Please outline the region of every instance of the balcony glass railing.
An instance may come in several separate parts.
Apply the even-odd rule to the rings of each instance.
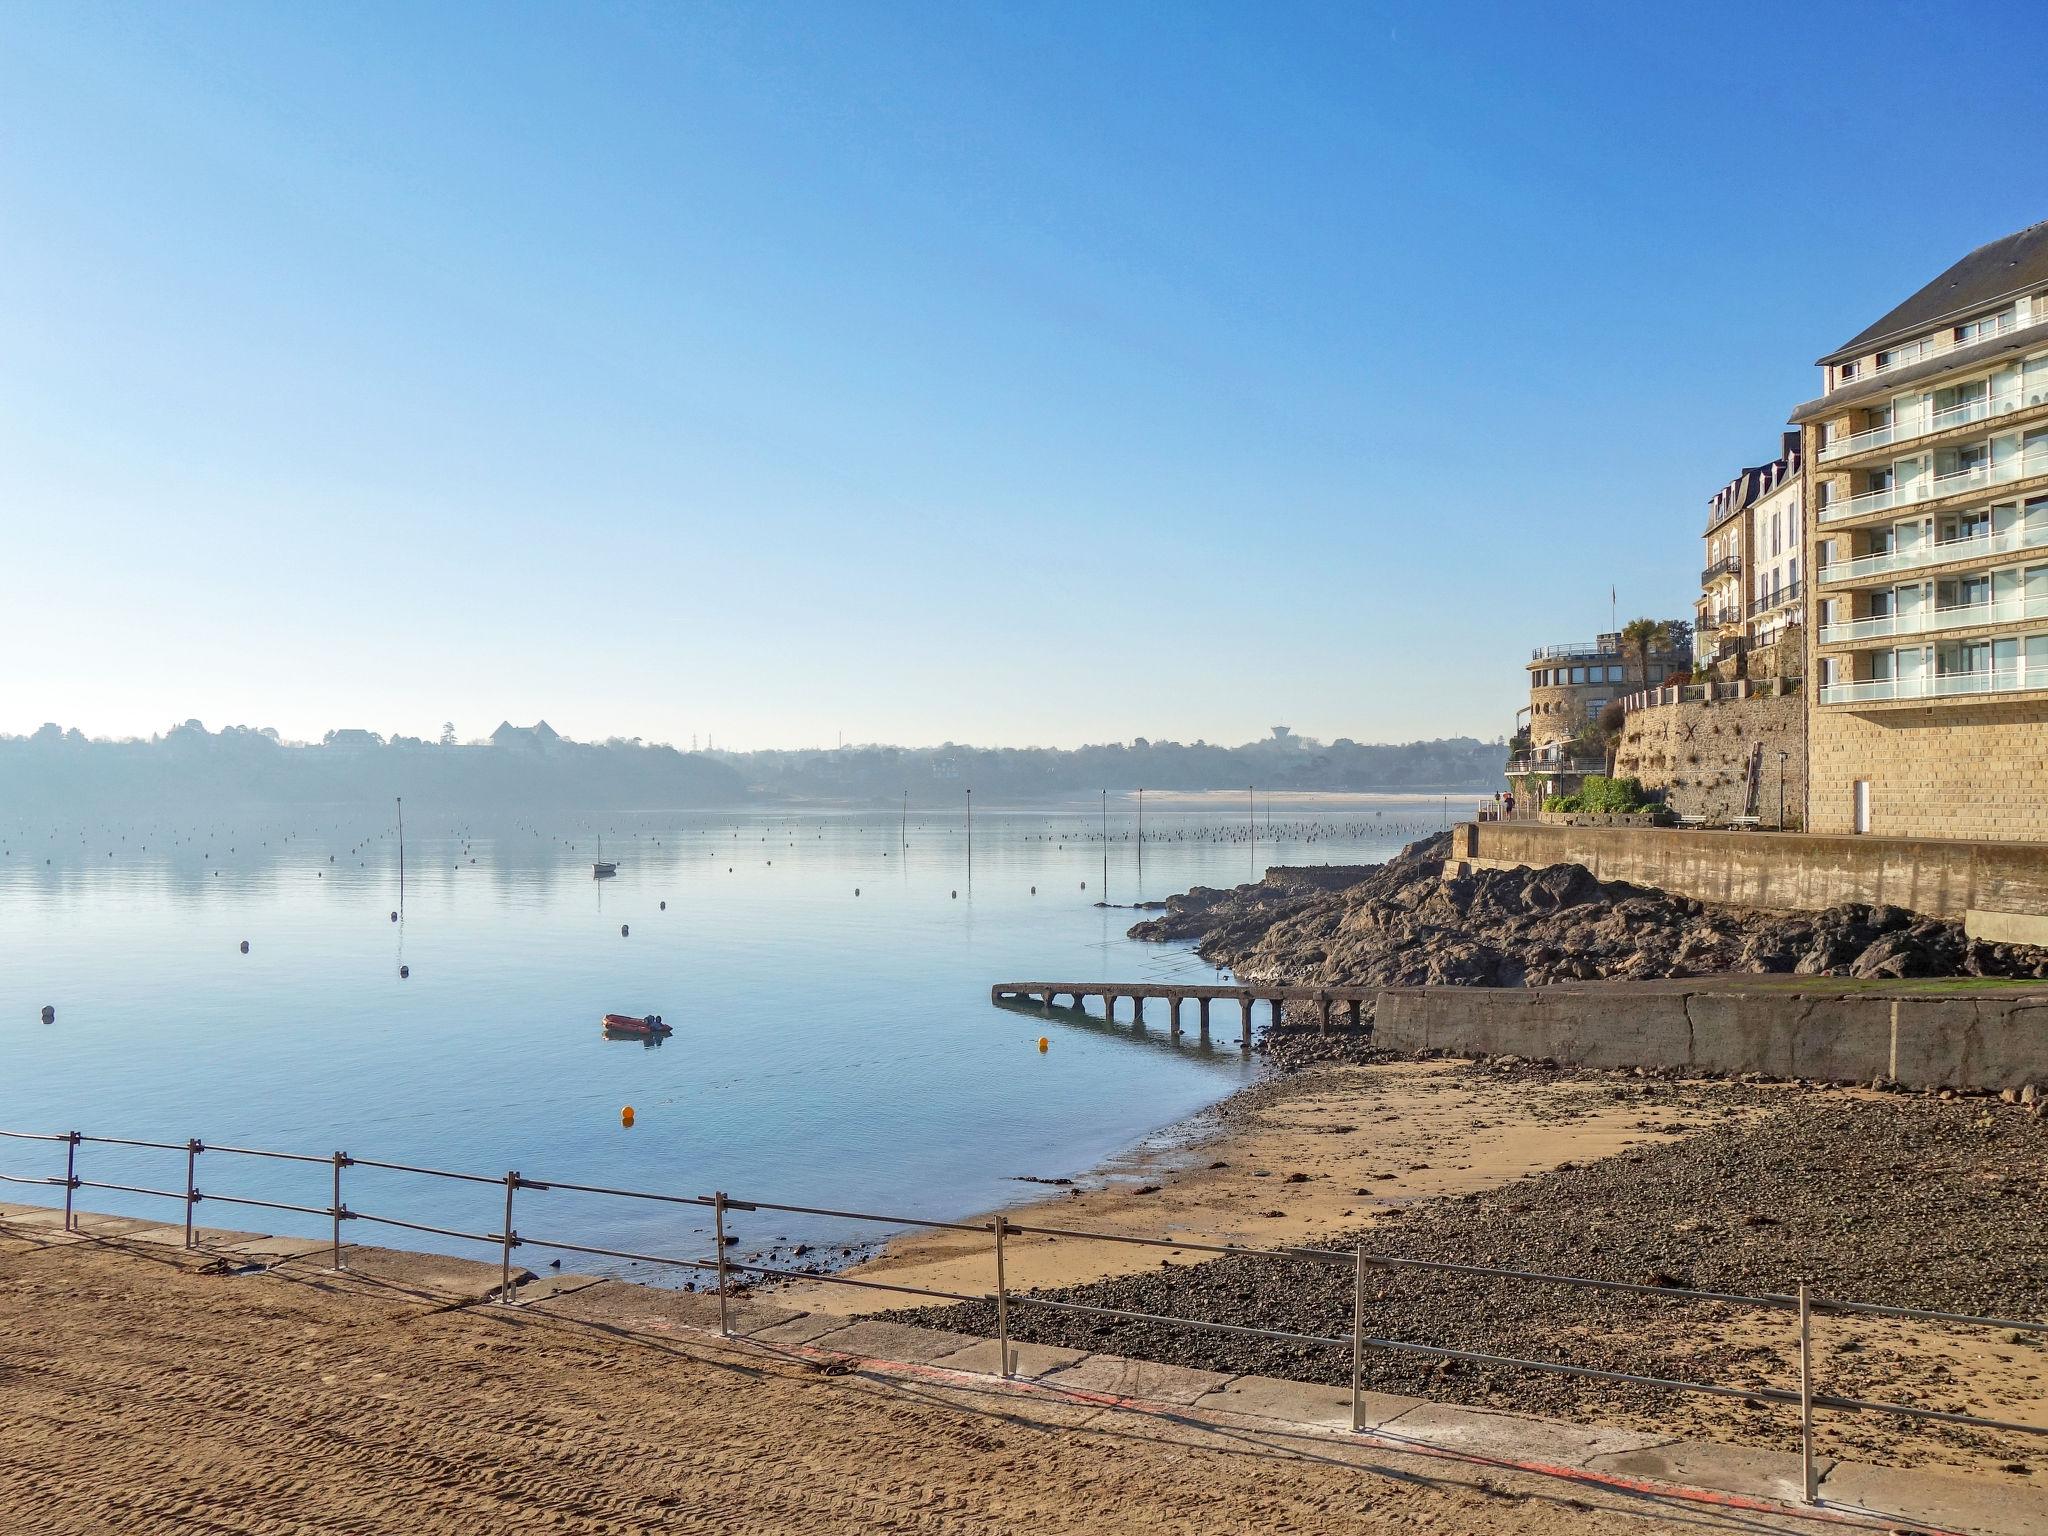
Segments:
[[[1970,326],[1971,334],[1958,338],[1954,328],[1945,329],[1938,334],[1909,343],[1884,349],[1882,361],[1873,360],[1871,366],[1841,384],[1852,384],[1866,377],[1880,376],[1945,352],[1977,344],[2020,328],[2021,322],[2013,311],[2008,311]],[[2039,323],[2048,313],[2030,315],[2029,324]]]
[[[2010,413],[2021,408],[2048,404],[2048,387],[2039,387],[2027,394],[2016,385],[2008,389],[1937,410],[1921,410],[1897,416],[1893,422],[1837,439],[1818,450],[1818,462],[1831,462]]]
[[[2021,664],[1962,672],[1934,673],[1909,677],[1833,684],[1820,689],[1819,700],[1822,705],[1988,694],[2048,689],[2048,663]]]
[[[1820,509],[1819,521],[1828,523],[1937,500],[1990,485],[2001,484],[2048,473],[2048,445],[2042,445],[2000,460],[1986,460],[1963,468],[1864,493]]]
[[[1820,643],[1830,644],[2028,620],[2048,613],[2048,594],[2036,596],[1940,606],[1821,626]]]
[[[1926,542],[1907,548],[1830,563],[1822,568],[1820,580],[1827,585],[1854,582],[1903,571],[1919,569],[1956,560],[1982,558],[2048,544],[2048,513],[2040,513],[1998,533],[1982,532],[1961,538]]]

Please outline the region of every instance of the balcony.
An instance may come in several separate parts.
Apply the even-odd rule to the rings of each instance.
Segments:
[[[1547,759],[1540,757],[1519,756],[1509,759],[1504,774],[1511,777],[1533,774],[1560,776],[1568,775],[1601,774],[1607,772],[1604,758],[1574,758],[1566,757]]]
[[[1817,462],[1830,463],[2013,412],[2048,405],[2048,384],[2039,384],[2023,392],[2018,386],[1938,410],[1919,410],[1890,423],[1837,439],[1818,450]]]
[[[1700,583],[1704,587],[1722,576],[1739,574],[1742,569],[1742,558],[1739,553],[1727,556],[1711,564],[1701,572]]]
[[[2009,667],[1835,684],[1821,688],[1818,700],[1822,705],[1863,703],[2009,693],[2048,689],[2048,664],[2017,663]]]
[[[1985,487],[2048,474],[2048,445],[2041,445],[2001,460],[1984,460],[1970,466],[1851,497],[1819,510],[1819,522],[1826,524],[1905,506],[1924,504]]]
[[[1821,626],[1820,643],[1825,645],[2029,620],[2048,614],[2048,594],[1928,608],[1905,614],[1893,614]]]
[[[1803,582],[1796,581],[1775,593],[1754,599],[1749,603],[1748,614],[1753,618],[1780,608],[1798,604],[1803,594]],[[2048,528],[2043,529],[2043,537],[2048,540]]]
[[[1853,558],[1823,566],[1820,578],[1823,583],[1832,584],[1861,581],[1897,572],[1920,569],[1957,560],[1976,559],[2048,545],[2048,516],[2035,516],[1999,533],[1983,532],[1966,537],[1920,544],[1911,548]]]
[[[1603,649],[1597,642],[1572,642],[1535,648],[1532,653],[1532,663],[1557,660],[1620,661],[1619,653]]]
[[[1834,387],[1838,388],[1891,372],[1943,353],[1974,345],[2024,327],[2016,315],[2009,311],[1972,326],[1973,334],[1959,340],[1953,328],[1908,344],[1882,349],[1882,361],[1876,361],[1867,369],[1861,369],[1851,379],[1839,380]],[[2030,317],[2026,324],[2038,324],[2048,317],[2048,310]]]

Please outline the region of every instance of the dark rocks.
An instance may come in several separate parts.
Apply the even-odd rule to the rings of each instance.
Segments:
[[[1387,864],[1344,872],[1349,883],[1331,889],[1328,870],[1270,871],[1264,880],[1226,892],[1204,887],[1170,899],[1166,916],[1132,926],[1134,939],[1194,940],[1202,957],[1247,977],[1298,984],[1527,986],[1576,981],[1661,979],[1737,972],[1893,979],[1959,976],[2048,978],[2048,950],[1968,940],[1958,924],[1887,905],[1846,904],[1816,912],[1785,913],[1712,905],[1620,882],[1602,882],[1578,864],[1445,876],[1446,838],[1415,844]]]
[[[1981,1099],[1944,1104],[1926,1096],[1869,1098],[1787,1088],[1614,1080],[1606,1093],[1623,1102],[1654,1085],[1658,1097],[1704,1114],[1739,1111],[1680,1140],[1546,1173],[1463,1198],[1428,1201],[1313,1246],[1378,1255],[1754,1295],[1788,1294],[1803,1276],[1821,1296],[1998,1317],[2038,1317],[2048,1310],[2048,1230],[2038,1217],[2048,1179],[2048,1131],[2028,1111]],[[1788,1313],[1369,1263],[1363,1322],[1371,1337],[1655,1376],[1743,1384],[1791,1379],[1795,1331]],[[1235,1255],[1042,1292],[1049,1299],[1344,1339],[1351,1329],[1352,1266]],[[1012,1337],[1204,1368],[1348,1385],[1349,1345],[1313,1346],[1013,1305]],[[1659,1389],[1489,1366],[1445,1374],[1420,1354],[1376,1347],[1363,1357],[1367,1388],[1484,1406],[1593,1418],[1631,1410],[1658,1416],[1678,1406]],[[1830,1360],[1829,1391],[1911,1402],[1925,1368],[1886,1348]],[[972,1332],[994,1328],[993,1305],[980,1302],[895,1316]],[[1932,1428],[1837,1421],[1830,1430],[1844,1447],[1936,1433]],[[1756,1432],[1765,1438],[1784,1432],[1776,1419]]]

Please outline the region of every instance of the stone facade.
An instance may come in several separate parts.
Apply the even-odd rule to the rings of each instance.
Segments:
[[[2048,842],[2048,393],[2048,223],[1974,251],[1839,350],[1820,359],[1825,393],[1792,413],[1804,432],[1807,574],[1804,593],[1810,782],[1806,823],[1816,833]]]
[[[1646,788],[1664,791],[1666,807],[1679,814],[1719,821],[1755,814],[1767,825],[1777,825],[1781,775],[1786,823],[1798,826],[1807,795],[1804,696],[1793,692],[1784,696],[1659,704],[1630,711],[1616,756],[1615,773],[1640,779]],[[1763,747],[1756,806],[1749,807],[1746,786],[1752,752]]]
[[[1809,823],[1816,833],[1855,832],[1856,781],[1868,781],[1869,832],[1874,835],[2034,841],[2048,841],[2048,703],[1957,702],[1852,712],[1837,709],[1817,711],[1810,744]]]

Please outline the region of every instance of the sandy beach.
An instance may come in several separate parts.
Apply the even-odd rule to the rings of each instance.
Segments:
[[[1618,1536],[1625,1531],[1789,1531],[1797,1522],[1547,1480],[1479,1464],[1419,1458],[1330,1439],[1211,1428],[1188,1420],[869,1370],[827,1371],[801,1355],[728,1344],[694,1329],[625,1329],[534,1309],[477,1305],[408,1278],[423,1260],[338,1277],[308,1259],[245,1275],[205,1254],[120,1239],[52,1244],[0,1228],[0,1528],[59,1536],[273,1536],[306,1530],[362,1536],[625,1536],[638,1532],[1141,1533],[1432,1531],[1463,1536]]]
[[[1020,1182],[1020,1191],[1049,1190],[1007,1211],[1016,1223],[1255,1246],[1313,1245],[1383,1213],[1419,1202],[1500,1186],[1561,1163],[1595,1160],[1630,1146],[1663,1140],[1688,1114],[1674,1103],[1615,1104],[1595,1082],[1503,1083],[1448,1061],[1320,1068],[1255,1084],[1211,1111],[1065,1187]],[[1006,1241],[1008,1283],[1023,1288],[1067,1285],[1206,1258],[1202,1253],[1025,1233]],[[976,1233],[915,1232],[895,1239],[852,1275],[904,1285],[977,1294],[994,1286],[990,1240]],[[878,1293],[820,1283],[790,1287],[780,1293],[808,1309],[866,1313],[901,1303]]]

